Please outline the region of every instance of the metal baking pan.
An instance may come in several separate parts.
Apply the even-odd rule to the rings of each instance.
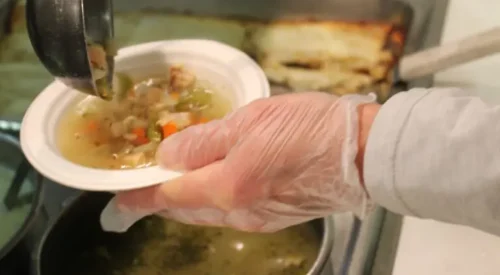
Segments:
[[[235,0],[231,1],[223,0],[197,0],[175,1],[146,0],[144,1],[115,1],[115,10],[117,14],[115,22],[118,44],[133,44],[147,41],[153,32],[157,32],[163,26],[163,38],[167,39],[201,37],[219,40],[245,50],[245,38],[250,30],[247,23],[256,21],[265,22],[284,22],[292,20],[305,26],[317,21],[350,22],[357,24],[375,25],[381,23],[393,26],[387,33],[385,46],[394,58],[390,67],[385,73],[383,80],[367,87],[362,92],[376,92],[383,103],[391,93],[389,88],[392,83],[393,69],[398,59],[402,55],[407,34],[412,26],[414,15],[413,9],[408,5],[400,1],[384,0],[354,0],[350,1],[328,0],[316,0],[312,6],[308,1],[294,0],[274,0],[270,1],[260,0],[255,1]],[[141,22],[143,27],[136,30],[134,38],[127,37],[124,30],[119,30],[124,21],[131,22],[138,11],[149,13],[151,18],[139,19],[152,21],[147,23]],[[286,86],[273,85],[273,94],[278,94],[290,91]],[[186,15],[189,20],[168,20],[168,15]],[[162,19],[159,26],[151,22]],[[334,90],[329,92],[341,94],[340,89]],[[307,74],[315,70],[303,70]],[[221,21],[209,20],[214,18]],[[193,22],[193,18],[200,20]],[[407,41],[416,41],[414,38]]]

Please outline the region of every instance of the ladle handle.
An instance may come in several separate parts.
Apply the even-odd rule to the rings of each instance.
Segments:
[[[451,42],[426,50],[405,56],[401,60],[399,68],[399,77],[403,80],[410,80],[432,74],[442,70],[474,60],[499,52],[500,52],[500,27],[496,27],[492,29],[473,35],[461,40]]]

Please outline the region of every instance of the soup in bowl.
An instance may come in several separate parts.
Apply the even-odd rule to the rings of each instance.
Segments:
[[[125,48],[119,51],[115,61],[116,73],[114,80],[114,98],[108,101],[85,95],[56,81],[43,90],[29,107],[23,120],[20,137],[23,151],[28,160],[40,173],[54,181],[72,188],[91,191],[119,191],[142,188],[164,182],[180,176],[180,172],[165,170],[154,164],[156,148],[162,140],[177,132],[197,124],[220,118],[229,112],[260,98],[268,97],[270,93],[269,83],[260,67],[249,57],[239,50],[218,42],[195,39],[187,39],[146,43]]]
[[[109,102],[93,96],[78,97],[68,108],[58,125],[57,136],[57,143],[62,155],[67,159],[82,166],[104,169],[124,169],[149,167],[156,164],[155,154],[157,148],[161,141],[176,133],[194,125],[205,123],[214,119],[220,119],[232,109],[230,100],[224,97],[209,80],[201,79],[182,65],[173,65],[166,70],[141,80],[136,81],[126,74],[118,72],[115,76],[115,97]]]

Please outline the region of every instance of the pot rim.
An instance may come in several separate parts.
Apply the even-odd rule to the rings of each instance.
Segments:
[[[313,265],[308,272],[307,275],[317,275],[324,269],[330,257],[333,248],[334,240],[334,220],[332,215],[317,219],[322,221],[323,233],[321,237],[321,242],[319,251]],[[57,217],[51,220],[37,245],[31,260],[35,263],[32,266],[33,269],[32,274],[37,275],[41,275],[41,256],[45,242],[58,222],[66,216],[77,203],[96,192],[88,191],[69,198],[66,206],[60,212]],[[102,191],[97,193],[103,193]]]
[[[331,255],[333,249],[334,239],[334,219],[330,215],[325,217],[321,218],[323,225],[323,231],[321,243],[319,252],[315,261],[313,265],[307,274],[308,275],[314,275],[319,274],[325,267]]]
[[[0,259],[2,259],[9,253],[18,245],[28,232],[36,221],[36,217],[42,212],[43,205],[43,201],[42,199],[45,191],[44,184],[44,179],[36,170],[31,167],[31,169],[34,173],[35,177],[34,183],[35,191],[30,211],[24,220],[21,226],[13,236],[11,236],[10,240],[6,242],[6,244],[0,247]],[[0,140],[4,142],[9,143],[19,149],[19,152],[22,156],[22,151],[18,139],[11,135],[0,131]]]

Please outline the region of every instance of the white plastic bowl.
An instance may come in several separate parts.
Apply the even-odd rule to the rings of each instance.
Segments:
[[[55,81],[40,93],[27,110],[22,123],[20,139],[23,152],[33,167],[46,177],[65,186],[82,190],[95,191],[120,191],[141,188],[164,182],[179,176],[177,172],[165,170],[157,166],[139,169],[125,170],[109,170],[88,168],[66,160],[60,153],[55,140],[59,119],[64,113],[69,105],[80,93],[66,86],[60,82]],[[116,59],[116,70],[129,73],[135,78],[141,78],[175,64],[181,64],[193,72],[201,79],[207,80],[219,90],[231,101],[233,108],[240,107],[260,98],[268,97],[270,93],[269,84],[261,68],[250,58],[239,50],[218,42],[206,40],[189,39],[155,42],[137,45],[121,49]]]

